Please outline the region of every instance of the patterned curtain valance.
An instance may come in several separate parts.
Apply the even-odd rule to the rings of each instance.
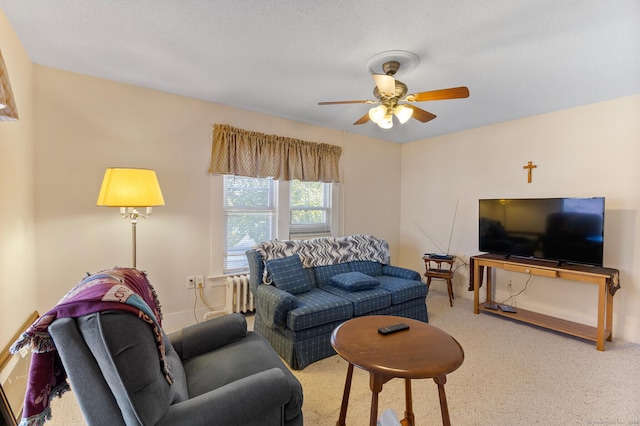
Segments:
[[[331,183],[339,183],[339,161],[343,148],[333,145],[306,141],[274,135],[270,135],[239,129],[223,124],[214,124],[213,129],[213,134],[211,162],[209,172],[217,174],[226,174],[250,177],[272,177],[278,180],[288,180],[317,181]]]

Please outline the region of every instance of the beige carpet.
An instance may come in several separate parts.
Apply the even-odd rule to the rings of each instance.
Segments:
[[[605,352],[598,352],[592,343],[485,314],[473,315],[471,301],[458,298],[450,309],[446,294],[432,290],[427,299],[430,323],[444,330],[456,338],[465,350],[465,361],[459,369],[448,376],[446,390],[452,425],[640,425],[640,346],[616,339],[605,344]],[[305,399],[303,408],[306,425],[334,425],[338,417],[347,367],[347,363],[336,355],[294,372],[303,385]],[[442,425],[436,385],[432,380],[413,380],[414,409],[417,425]],[[355,368],[347,420],[347,425],[364,425],[368,422],[370,398],[367,373]],[[85,424],[72,395],[70,392],[52,404],[53,419],[48,425],[72,426]],[[404,388],[402,380],[393,380],[385,384],[380,397],[380,411],[390,407],[401,417],[404,413]]]

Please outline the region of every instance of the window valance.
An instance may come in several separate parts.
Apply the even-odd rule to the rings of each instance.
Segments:
[[[339,183],[339,161],[342,151],[341,147],[328,144],[311,142],[290,138],[239,129],[225,124],[215,124],[213,128],[211,161],[209,172],[217,174],[229,174],[250,177],[272,177],[278,180],[288,180],[317,181],[331,183]]]

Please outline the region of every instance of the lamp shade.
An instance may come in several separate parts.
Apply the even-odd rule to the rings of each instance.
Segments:
[[[371,108],[369,111],[369,116],[371,120],[372,121],[377,124],[382,120],[384,116],[386,111],[386,107],[383,105],[379,105],[379,106]]]
[[[0,121],[11,121],[18,120],[18,114],[14,98],[9,79],[9,77],[1,51],[0,54]]]
[[[107,168],[103,180],[97,202],[97,206],[118,207],[151,207],[165,205],[164,201],[155,171],[146,169],[120,168]]]
[[[392,115],[387,114],[377,123],[380,128],[385,129],[389,129],[393,127]]]
[[[401,104],[396,106],[394,112],[400,123],[403,124],[407,122],[411,117],[413,113],[413,109],[403,104]]]

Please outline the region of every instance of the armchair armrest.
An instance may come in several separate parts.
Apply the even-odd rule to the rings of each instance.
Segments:
[[[421,277],[419,273],[413,270],[406,268],[399,267],[390,265],[384,265],[382,270],[384,275],[411,280],[415,280],[420,281]]]
[[[298,300],[294,295],[270,285],[258,285],[255,296],[257,313],[269,328],[273,328],[284,325],[286,321],[288,312],[298,306]]]
[[[168,335],[170,341],[176,351],[182,360],[185,360],[204,353],[209,352],[229,344],[240,340],[247,336],[247,326],[245,318],[239,313],[216,318],[186,327],[181,330]]]
[[[213,424],[228,425],[281,425],[284,417],[284,406],[289,400],[291,396],[291,391],[284,373],[278,367],[260,372],[233,382],[185,401],[172,405],[158,425],[175,425],[204,426]]]

